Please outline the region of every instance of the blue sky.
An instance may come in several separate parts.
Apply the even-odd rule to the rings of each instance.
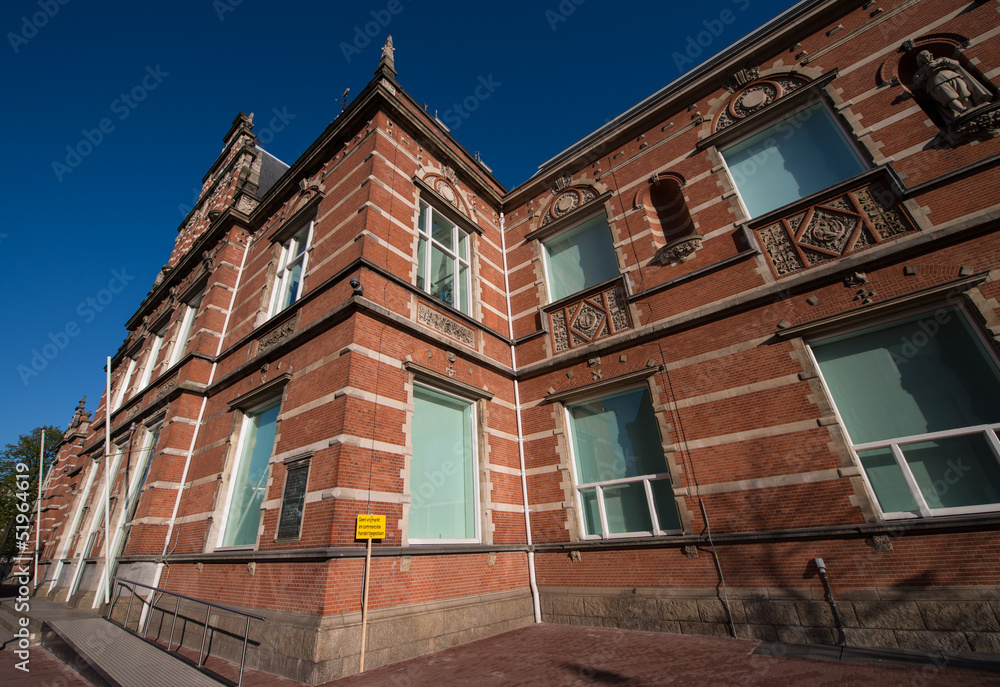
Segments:
[[[0,9],[0,85],[5,96],[2,184],[5,209],[0,225],[5,336],[0,337],[0,447],[42,423],[65,427],[83,394],[92,412],[103,390],[105,357],[115,354],[126,335],[124,324],[138,307],[170,252],[180,221],[195,201],[203,175],[221,150],[221,139],[238,111],[255,112],[255,127],[270,152],[291,164],[340,111],[339,99],[345,88],[357,95],[373,75],[386,35],[393,34],[398,81],[413,97],[444,119],[459,142],[481,157],[509,189],[529,178],[541,163],[793,4],[790,0],[704,0],[698,3],[577,0],[510,1],[499,3],[405,0],[342,3],[290,0],[279,4],[253,0],[179,0],[173,3],[87,2],[80,0],[7,0]],[[472,113],[456,109],[485,79],[493,88]]]

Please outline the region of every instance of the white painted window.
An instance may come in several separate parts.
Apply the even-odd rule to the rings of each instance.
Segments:
[[[468,233],[425,202],[420,201],[419,208],[417,255],[418,259],[417,286],[434,298],[466,314],[471,314],[471,273],[470,260],[472,239]]]
[[[282,311],[298,300],[301,296],[308,260],[308,248],[312,239],[312,234],[314,222],[310,222],[282,245],[268,315],[272,316]]]
[[[475,402],[421,385],[414,385],[414,408],[412,424],[412,457],[410,467],[411,503],[408,520],[408,542],[415,543],[475,542],[479,540],[479,508],[476,429],[477,415]]]
[[[720,150],[749,217],[757,217],[866,171],[867,166],[846,133],[822,101],[802,109]]]
[[[178,362],[188,350],[188,346],[195,320],[199,310],[204,293],[200,293],[189,300],[186,305],[184,313],[177,336],[175,340],[168,367],[172,366]]]
[[[112,410],[117,410],[122,404],[126,398],[126,394],[137,366],[137,360],[129,357],[126,372],[122,376],[118,388],[116,392]]]
[[[590,287],[612,279],[620,274],[618,262],[606,216],[602,213],[552,237],[542,242],[550,302],[554,302]]]
[[[949,305],[813,342],[809,345],[869,486],[886,518],[926,517],[1000,510],[1000,368],[992,351],[960,307]]]
[[[583,537],[590,538],[674,534],[682,532],[660,435],[648,387],[643,386],[614,394],[566,405],[566,411],[575,478],[577,503]]]
[[[149,384],[160,353],[166,332],[166,327],[163,328],[151,336],[151,341],[149,345],[149,349],[143,369],[142,374],[137,386],[137,390],[142,390]]]
[[[243,419],[236,459],[232,469],[219,543],[220,547],[249,547],[256,545],[260,521],[262,504],[266,493],[270,462],[275,444],[278,417],[280,410],[280,400],[274,399],[247,412]]]

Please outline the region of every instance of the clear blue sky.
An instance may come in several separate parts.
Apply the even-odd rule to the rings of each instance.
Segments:
[[[291,164],[341,110],[337,101],[346,87],[357,95],[372,76],[386,35],[393,34],[399,83],[452,126],[452,133],[469,151],[478,151],[508,189],[531,177],[538,165],[793,4],[791,0],[704,0],[700,2],[600,2],[596,0],[507,1],[503,3],[403,0],[349,2],[234,0],[180,0],[171,3],[87,2],[80,0],[6,0],[0,9],[3,146],[0,246],[4,333],[0,340],[0,447],[42,423],[65,427],[83,394],[92,412],[103,390],[105,357],[116,353],[125,336],[124,324],[138,306],[169,255],[179,222],[195,200],[203,176],[220,151],[221,139],[238,111],[254,112],[258,135],[274,121],[265,148]],[[493,92],[464,118],[452,107],[474,93],[482,78],[493,82]]]

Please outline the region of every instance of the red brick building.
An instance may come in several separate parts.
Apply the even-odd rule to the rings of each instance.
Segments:
[[[105,441],[110,441],[112,557],[116,575],[267,616],[255,629],[249,665],[316,683],[358,670],[365,542],[354,539],[357,514],[386,514],[388,532],[373,546],[366,665],[378,665],[539,620],[792,641],[865,645],[1000,651],[997,526],[1000,522],[1000,324],[999,141],[1000,11],[996,2],[805,0],[545,163],[533,177],[509,192],[396,82],[391,44],[367,87],[290,168],[260,149],[247,116],[237,116],[160,277],[128,325],[129,334],[112,363],[112,390],[91,419],[78,410],[47,490],[43,594],[75,605],[103,603]],[[828,606],[815,558],[824,559],[844,628]],[[216,634],[214,651],[239,652]],[[223,615],[212,626],[240,629]]]

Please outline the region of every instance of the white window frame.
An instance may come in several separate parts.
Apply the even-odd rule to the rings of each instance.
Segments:
[[[810,358],[850,449],[856,466],[863,477],[871,502],[882,520],[894,520],[939,517],[1000,511],[1000,503],[935,509],[929,507],[916,479],[906,460],[901,448],[906,445],[979,434],[984,435],[996,459],[1000,462],[1000,423],[974,425],[958,428],[856,444],[850,439],[850,434],[813,351],[813,343],[819,344],[833,336],[844,335],[878,326],[904,320],[911,317],[929,314],[940,308],[954,306],[982,345],[990,361],[1000,370],[1000,360],[964,305],[960,303],[938,304],[934,307],[915,308],[846,328],[832,335],[828,333],[810,338],[807,347]],[[917,507],[917,511],[884,512],[859,454],[864,451],[889,448]]]
[[[176,337],[168,364],[168,368],[176,364],[188,350],[188,344],[193,326],[195,320],[198,314],[204,295],[203,291],[197,294],[188,301],[185,307],[185,311],[181,321],[177,337]]]
[[[120,408],[125,399],[127,390],[137,367],[137,360],[134,358],[129,358],[126,373],[121,377],[121,382],[117,390],[112,408],[112,412]]]
[[[140,379],[137,389],[140,390],[145,389],[151,380],[153,370],[156,365],[166,333],[167,329],[165,325],[161,330],[152,335],[152,341]]]
[[[413,381],[414,390],[419,387],[469,405],[471,409],[470,418],[472,442],[472,455],[465,458],[472,461],[472,468],[473,482],[471,486],[473,505],[474,536],[470,538],[412,538],[407,531],[407,543],[411,545],[456,544],[473,544],[482,542],[481,521],[481,498],[479,492],[479,455],[478,438],[480,434],[478,404],[476,400],[452,393],[435,385]],[[411,499],[413,490],[420,487],[413,484],[412,457],[411,451],[411,462],[409,466]]]
[[[163,424],[163,418],[157,421],[144,427],[144,434],[135,469],[129,477],[121,509],[119,513],[115,536],[110,546],[111,554],[114,560],[121,554],[125,544],[126,528],[130,526],[131,518],[128,518],[130,505],[134,504],[131,509],[134,513],[141,495],[141,489],[143,485],[139,481],[144,479],[149,469],[155,447],[154,438],[158,441]]]
[[[718,153],[746,218],[754,219],[767,215],[783,206],[755,215],[750,212],[743,198],[743,194],[736,181],[736,176],[730,168],[730,163],[726,156],[726,151],[755,136],[771,128],[778,127],[818,104],[822,107],[842,136],[844,142],[860,163],[862,170],[859,174],[872,169],[871,162],[861,151],[853,133],[846,128],[837,113],[832,109],[826,97],[820,96],[802,103],[792,110],[768,119],[731,142],[718,146]],[[791,204],[823,189],[805,194],[785,205]],[[833,186],[852,177],[846,177],[829,184],[826,188]]]
[[[438,303],[442,303],[471,317],[473,308],[472,280],[472,257],[475,251],[473,232],[465,230],[425,200],[421,199],[418,203],[417,244],[417,287],[430,296]],[[434,247],[442,252],[448,259],[452,267],[453,295],[450,303],[434,295],[431,286],[431,261]],[[452,228],[452,242],[456,249],[452,251],[433,239],[433,220],[435,215]],[[462,258],[460,252],[460,242],[465,237],[468,258]],[[463,294],[466,298],[467,309],[461,308]],[[419,272],[421,261],[424,267],[422,280]],[[464,266],[467,275],[464,280],[460,277]],[[421,255],[421,240],[423,243]]]
[[[540,244],[547,296],[550,303],[569,298],[576,294],[598,285],[620,277],[621,272],[610,222],[606,212],[602,209],[598,212],[594,212],[564,229],[538,240]],[[611,256],[617,266],[615,274],[602,280],[556,298],[553,293],[554,276],[551,270],[548,244],[557,240],[569,233],[599,218],[604,220]]]
[[[312,243],[315,220],[311,220],[283,243],[280,252],[278,267],[275,274],[270,302],[268,310],[268,318],[275,316],[292,305],[300,299],[302,295],[308,267],[309,254]],[[281,305],[289,291],[289,281],[292,271],[301,264],[300,277],[295,291],[287,305]],[[299,245],[303,249],[298,252]]]
[[[280,409],[275,423],[280,422],[283,396],[274,396],[243,411],[240,426],[239,437],[233,459],[228,470],[228,484],[226,488],[226,495],[220,517],[220,521],[215,550],[247,550],[256,549],[260,540],[260,531],[263,515],[258,519],[257,530],[257,536],[253,544],[245,544],[227,545],[223,544],[229,522],[230,510],[236,486],[237,478],[242,461],[247,459],[244,452],[252,418],[261,414],[265,411],[276,406]],[[267,475],[264,484],[265,493],[262,501],[262,506],[267,500],[267,490],[278,437],[276,425],[275,437],[268,460]]]
[[[595,540],[661,536],[671,536],[683,534],[683,529],[664,530],[660,526],[652,489],[651,482],[666,479],[673,486],[672,478],[668,471],[615,479],[584,483],[581,482],[576,458],[577,454],[573,436],[573,419],[570,412],[570,407],[592,401],[611,397],[637,390],[646,389],[652,405],[653,393],[647,384],[634,384],[605,390],[563,402],[563,415],[566,429],[564,433],[570,452],[569,459],[574,488],[574,500],[577,511],[577,520],[581,539]],[[603,490],[605,488],[637,483],[643,484],[652,530],[617,533],[611,533],[609,528]],[[597,500],[602,534],[588,534],[584,515],[583,490],[595,489]],[[656,423],[655,429],[662,445],[659,423]],[[669,469],[664,451],[664,466]],[[678,508],[678,520],[680,523],[680,514]],[[676,509],[676,495],[674,503]]]

